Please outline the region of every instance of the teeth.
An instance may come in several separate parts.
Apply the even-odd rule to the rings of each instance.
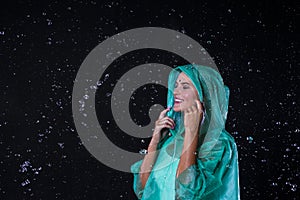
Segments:
[[[175,102],[182,102],[184,100],[176,99],[175,98]]]

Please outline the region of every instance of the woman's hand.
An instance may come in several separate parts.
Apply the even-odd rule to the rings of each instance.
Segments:
[[[203,117],[203,107],[200,102],[199,100],[196,100],[194,105],[183,111],[184,113],[184,121],[185,131],[184,142],[182,151],[176,174],[177,179],[178,178],[180,174],[186,170],[187,168],[196,163],[196,156],[195,152],[197,151],[198,141],[198,136],[197,138],[200,122]]]
[[[152,139],[151,142],[153,144],[158,144],[161,138],[161,130],[164,128],[168,128],[172,129],[176,126],[175,125],[174,121],[170,118],[166,116],[166,114],[170,109],[171,108],[166,108],[168,109],[163,110],[160,114],[157,121],[155,122],[155,126]]]
[[[203,107],[199,100],[196,100],[194,105],[190,107],[184,111],[184,121],[185,131],[189,133],[190,134],[198,134],[198,131],[200,123],[203,117]]]
[[[161,139],[161,132],[163,128],[172,128],[176,127],[174,121],[170,118],[166,116],[166,114],[170,109],[171,108],[166,108],[168,109],[163,110],[160,114],[157,121],[155,122],[155,126],[152,139],[148,147],[148,154],[146,154],[140,169],[140,176],[142,188],[144,188],[149,177],[156,160],[158,154],[157,150],[157,146],[159,142]]]

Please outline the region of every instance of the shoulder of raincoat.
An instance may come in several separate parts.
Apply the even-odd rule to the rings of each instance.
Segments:
[[[176,173],[183,145],[183,137],[182,133],[184,133],[183,118],[180,112],[176,112],[172,109],[166,114],[175,121],[176,126],[159,144],[158,155],[150,175],[144,188],[141,187],[141,182],[139,177],[140,167],[143,160],[138,161],[131,166],[131,170],[134,176],[134,180],[133,189],[139,199],[151,200],[152,199],[172,199],[191,200],[195,199],[210,200],[235,200],[240,199],[239,189],[238,166],[238,157],[237,148],[234,139],[225,129],[225,124],[228,110],[229,94],[229,88],[224,85],[221,75],[215,70],[210,67],[195,65],[184,65],[176,68],[171,71],[168,82],[168,93],[167,102],[168,106],[172,107],[174,103],[174,99],[173,92],[175,83],[178,76],[181,72],[185,73],[191,80],[198,92],[199,98],[204,105],[204,116],[202,120],[199,132],[199,144],[196,164],[192,165],[186,169],[176,178]]]

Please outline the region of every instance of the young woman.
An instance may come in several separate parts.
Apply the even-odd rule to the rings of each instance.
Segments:
[[[218,72],[209,67],[194,65],[179,66],[170,72],[168,83],[168,108],[162,111],[156,122],[152,138],[148,148],[148,152],[143,160],[136,162],[130,167],[134,175],[134,185],[133,187],[138,199],[149,200],[170,200],[174,199],[189,200],[197,199],[218,200],[234,200],[239,199],[238,166],[237,153],[237,148],[234,140],[225,129],[225,124],[227,116],[229,95],[229,91],[228,87],[224,85],[222,78]]]

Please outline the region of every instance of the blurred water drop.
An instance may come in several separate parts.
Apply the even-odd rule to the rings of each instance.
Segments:
[[[291,184],[292,188],[291,189],[294,193],[297,189],[297,185],[295,184]]]
[[[23,187],[29,184],[30,182],[27,178],[25,181],[20,184],[23,186]]]
[[[249,136],[245,139],[248,139],[246,140],[250,142],[248,143],[252,143],[253,142],[253,138],[250,136]]]
[[[142,149],[138,152],[143,155],[144,155],[148,153],[149,152],[145,149]]]
[[[274,183],[273,181],[272,186],[278,186],[278,185],[275,181]]]
[[[26,172],[27,172],[29,167],[30,169],[32,167],[30,162],[28,161],[24,161],[24,163],[20,165],[21,170],[20,168],[19,172],[23,172],[21,173]]]
[[[97,86],[101,86],[103,83],[103,81],[97,81],[96,85],[97,83]]]
[[[56,143],[60,146],[59,147],[63,149],[64,147],[64,143]]]
[[[94,85],[92,85],[91,84],[90,89],[96,89],[98,88]]]

